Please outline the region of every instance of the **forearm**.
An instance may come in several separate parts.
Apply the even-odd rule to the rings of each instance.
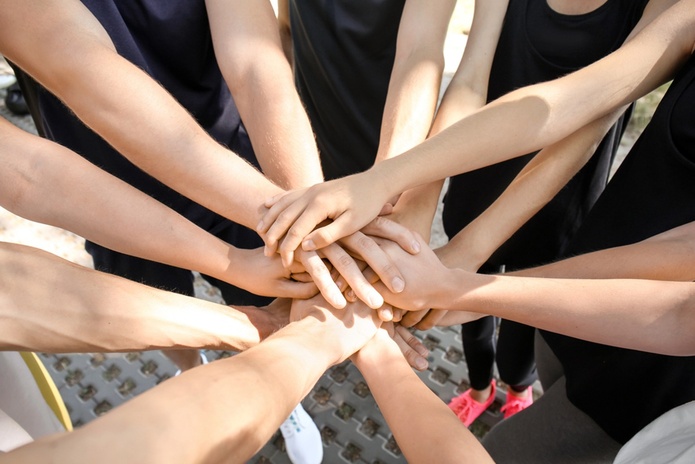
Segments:
[[[432,123],[439,95],[444,64],[443,50],[447,27],[456,3],[450,0],[444,0],[435,3],[418,0],[409,0],[405,2],[399,26],[394,64],[391,74],[382,120],[379,144],[376,160],[379,161],[396,156],[413,147],[425,139]]]
[[[112,176],[63,147],[25,132],[4,121],[0,121],[0,162],[4,179],[0,186],[0,204],[12,212],[25,218],[69,230],[91,241],[123,253],[187,269],[193,269],[231,283],[237,283],[239,279],[241,252],[206,232],[170,209]]]
[[[456,309],[493,315],[542,329],[594,342],[627,348],[672,355],[694,355],[695,349],[691,335],[695,321],[695,284],[687,282],[671,282],[628,279],[603,279],[591,280],[569,279],[531,278],[504,276],[486,276],[469,274],[467,278],[461,275],[462,281],[468,279],[466,287],[447,309]]]
[[[449,241],[443,260],[447,266],[473,270],[477,269],[508,239],[562,189],[591,157],[606,132],[622,112],[621,110],[591,123],[568,137],[542,150],[523,168],[512,182],[498,198],[480,215]]]
[[[364,348],[368,350],[355,356],[355,363],[365,379],[401,450],[409,463],[454,463],[458,464],[492,462],[479,442],[436,395],[416,376],[394,343],[381,337],[378,342],[370,342],[375,346]],[[403,407],[405,402],[409,407]]]
[[[242,0],[230,3],[223,0],[206,0],[216,57],[254,147],[257,158],[265,175],[285,189],[306,187],[323,181],[318,152],[310,123],[295,87],[291,68],[283,52],[278,29],[277,19],[269,2],[259,2],[255,0]]]
[[[437,210],[443,184],[443,181],[438,181],[430,184],[421,186],[405,192],[399,198],[393,212],[396,221],[407,228],[417,232],[424,238],[426,242],[430,242],[432,226]]]
[[[685,2],[681,1],[647,27],[636,37],[611,55],[579,71],[556,80],[520,89],[506,95],[400,156],[371,168],[379,172],[374,177],[386,183],[395,194],[420,184],[482,167],[535,151],[558,141],[594,120],[615,110],[641,96],[671,77],[672,73],[690,56],[693,44],[693,32],[689,22],[694,19]]]
[[[77,1],[46,2],[26,1],[19,8],[12,2],[2,6],[7,13],[0,32],[0,43],[3,53],[28,72],[68,105],[76,115],[136,165],[181,193],[231,219],[253,227],[259,219],[258,207],[264,199],[281,191],[249,164],[211,139],[184,109],[156,82],[140,70],[116,54],[108,36],[96,19]],[[47,48],[45,43],[53,43],[59,46]]]
[[[229,307],[145,286],[122,278],[99,272],[70,263],[46,252],[20,245],[2,244],[0,248],[0,315],[1,349],[59,352],[124,351],[172,348],[245,349],[258,343],[261,338],[274,330],[272,318],[247,310],[248,315]],[[251,324],[252,318],[258,327]]]
[[[437,102],[444,64],[442,55],[436,60],[428,60],[424,52],[420,52],[398,61],[394,67],[384,110],[376,160],[378,162],[398,155],[404,152],[425,140],[430,128]]]
[[[602,279],[613,278],[683,281],[695,281],[695,264],[692,257],[695,252],[695,223],[688,223],[637,243],[598,251],[572,257],[546,265],[513,272],[509,275],[535,277]]]
[[[183,464],[215,462],[246,462],[263,446],[324,372],[339,356],[325,327],[315,321],[309,320],[291,324],[253,349],[227,359],[220,360],[173,378],[70,434],[59,435],[40,440],[8,455],[15,462],[36,462],[50,458],[55,462],[115,462]],[[178,407],[177,419],[172,420],[171,404]],[[112,452],[104,454],[103,450],[110,445]]]

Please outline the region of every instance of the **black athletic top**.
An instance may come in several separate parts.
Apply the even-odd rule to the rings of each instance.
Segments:
[[[405,0],[291,0],[290,15],[294,52],[296,84],[315,132],[325,178],[331,179],[362,171],[372,166],[377,152],[382,117],[391,73],[394,61],[398,29]]]
[[[215,59],[208,20],[204,2],[197,0],[160,1],[156,0],[121,1],[103,0],[83,0],[83,2],[106,29],[119,54],[141,68],[164,86],[194,117],[211,136],[257,165],[249,140],[241,123],[240,117]],[[72,149],[90,161],[174,209],[208,230],[214,214],[154,179],[131,163],[82,123],[58,100],[42,88],[39,92],[39,103],[45,134],[49,138]]]
[[[594,11],[580,15],[565,15],[557,13],[549,7],[546,0],[510,0],[494,59],[489,80],[488,101],[493,100],[515,89],[559,77],[588,65],[619,47],[639,20],[647,0],[609,0]],[[625,121],[621,120],[608,134],[595,154],[583,169],[540,211],[503,245],[490,259],[490,264],[497,266],[505,264],[508,270],[540,264],[556,259],[559,253],[605,186],[614,154],[618,147]],[[500,195],[533,155],[531,154],[457,176],[452,178],[445,199],[443,218],[445,231],[451,238],[482,212]]]
[[[649,124],[630,152],[582,225],[567,250],[568,256],[636,242],[683,224],[695,221],[695,120],[692,113],[695,102],[695,56],[688,63],[672,83]],[[695,399],[695,357],[671,357],[605,346],[546,332],[541,332],[564,366],[568,397],[575,405],[587,413],[615,439],[623,443],[654,419],[672,408]],[[693,337],[692,333],[674,333],[674,337]]]

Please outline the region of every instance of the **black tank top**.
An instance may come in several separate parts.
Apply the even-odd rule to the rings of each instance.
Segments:
[[[405,0],[291,0],[290,15],[294,50],[296,85],[306,108],[316,136],[325,177],[331,179],[363,171],[372,166],[378,147],[382,116],[395,55],[397,36]]]
[[[683,224],[695,221],[695,120],[692,115],[695,104],[695,56],[688,63],[672,83],[649,124],[582,225],[567,251],[568,256],[636,242]],[[695,399],[695,357],[671,357],[605,346],[543,331],[544,336],[564,367],[569,400],[589,415],[615,439],[622,443],[658,416],[674,407]],[[674,334],[674,336],[692,336],[692,334]]]
[[[639,20],[647,0],[610,0],[591,12],[580,15],[564,15],[556,12],[549,7],[546,0],[510,0],[494,58],[489,81],[488,102],[515,89],[560,77],[592,63],[619,47]],[[595,201],[607,182],[611,164],[626,122],[626,118],[619,121],[607,135],[591,159],[558,194],[555,198],[512,236],[490,259],[491,268],[505,264],[509,270],[543,264],[556,258]],[[530,154],[488,167],[453,177],[446,195],[443,216],[444,228],[450,238],[480,214],[500,195],[534,154]]]
[[[155,0],[81,0],[107,31],[119,54],[142,69],[165,87],[194,117],[210,135],[256,165],[256,159],[229,91],[219,69],[214,54],[205,3],[198,0],[159,1]],[[149,176],[127,160],[74,116],[60,101],[43,89],[39,88],[39,107],[46,137],[72,149],[93,163],[178,211],[206,229],[211,216],[209,211]]]

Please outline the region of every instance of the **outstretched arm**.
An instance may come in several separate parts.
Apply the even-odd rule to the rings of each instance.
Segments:
[[[440,398],[435,395],[416,375],[402,356],[398,348],[383,330],[379,330],[376,336],[361,350],[352,357],[353,361],[363,375],[386,421],[407,461],[413,464],[428,464],[434,462],[445,464],[488,463],[493,462],[478,440],[458,419]]]
[[[425,0],[406,0],[398,31],[395,60],[390,79],[382,120],[378,151],[376,157],[377,162],[397,156],[421,142],[425,139],[430,129],[438,99],[444,65],[443,49],[448,25],[455,5],[455,1],[447,0],[432,2]]]
[[[282,191],[243,159],[215,142],[173,98],[149,76],[117,54],[105,30],[84,6],[77,0],[46,1],[30,0],[25,1],[1,0],[0,5],[0,51],[63,101],[82,120],[137,166],[186,196],[235,221],[253,228],[260,218],[258,208],[264,199]]]
[[[470,30],[462,56],[455,73],[447,87],[437,111],[428,136],[434,136],[452,124],[462,119],[485,105],[487,99],[489,75],[509,0],[486,0],[475,2],[474,13]],[[429,184],[420,186],[403,193],[394,209],[394,214],[399,222],[415,230],[428,240],[444,180],[442,179]]]
[[[26,132],[0,118],[0,205],[25,218],[63,228],[109,248],[131,255],[187,269],[193,269],[262,295],[303,298],[313,296],[317,290],[313,284],[293,282],[278,256],[265,257],[261,250],[244,250],[235,248],[210,234],[167,207],[95,166],[64,147]]]
[[[681,0],[662,14],[619,50],[589,66],[559,79],[517,90],[506,95],[398,157],[379,163],[364,173],[332,181],[310,188],[304,195],[290,194],[265,203],[270,208],[257,228],[270,248],[278,247],[278,239],[287,236],[280,245],[281,252],[291,251],[301,245],[306,249],[323,246],[361,227],[378,214],[388,199],[410,188],[458,173],[465,172],[528,153],[557,142],[580,128],[636,99],[672,77],[673,73],[691,55],[695,41],[695,0]],[[333,220],[329,225],[313,230],[325,219]]]
[[[390,294],[380,285],[376,284],[386,301],[396,307],[414,310],[434,308],[450,310],[441,325],[449,325],[471,321],[471,313],[493,315],[554,332],[605,344],[673,355],[693,355],[695,348],[691,334],[695,322],[695,266],[692,259],[695,228],[694,222],[637,243],[595,252],[567,259],[550,265],[500,276],[475,274],[464,270],[446,268],[430,250],[424,249],[417,255],[410,255],[387,243],[383,244],[411,284],[400,295]],[[458,317],[457,311],[467,312]]]
[[[289,325],[270,337],[261,344],[238,355],[196,368],[161,384],[73,432],[51,436],[0,456],[0,462],[31,463],[50,461],[56,463],[110,463],[185,464],[219,462],[244,463],[262,447],[325,371],[329,367],[345,359],[366,343],[375,333],[378,322],[373,317],[372,310],[362,305],[354,305],[334,315],[318,298],[310,303],[311,307],[300,309],[305,318]],[[177,414],[172,417],[171,404],[177,404]],[[106,446],[111,452],[103,453]]]
[[[306,187],[324,181],[313,132],[308,118],[295,87],[291,68],[283,52],[275,14],[269,1],[247,0],[206,0],[216,57],[252,142],[256,154],[264,174],[280,186],[286,189]]]
[[[270,307],[270,312],[250,307],[234,308],[157,289],[71,263],[41,250],[20,245],[1,243],[0,251],[0,349],[58,352],[127,351],[169,348],[173,349],[198,348],[242,350],[253,346],[288,322],[288,314],[278,302]]]

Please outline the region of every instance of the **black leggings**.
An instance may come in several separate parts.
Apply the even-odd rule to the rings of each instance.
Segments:
[[[496,360],[501,380],[510,386],[514,391],[521,392],[533,383],[537,377],[534,354],[534,340],[535,328],[504,319],[499,321],[499,335],[495,338],[495,331],[497,327],[497,319],[491,316],[487,316],[478,320],[462,325],[463,348],[469,372],[469,379],[471,387],[477,390],[484,390],[490,383],[493,376],[493,367]]]

